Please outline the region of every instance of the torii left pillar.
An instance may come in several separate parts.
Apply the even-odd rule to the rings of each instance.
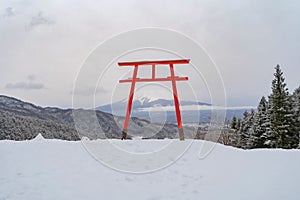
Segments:
[[[131,112],[135,86],[136,82],[152,82],[169,81],[172,83],[172,87],[174,100],[174,104],[175,108],[178,127],[179,138],[180,140],[184,140],[184,135],[182,125],[181,115],[180,110],[177,90],[176,83],[176,81],[181,81],[188,80],[188,77],[181,77],[175,76],[174,68],[174,64],[187,64],[189,63],[189,59],[185,59],[183,60],[174,60],[154,61],[150,61],[128,62],[120,62],[117,64],[121,67],[122,66],[133,66],[134,70],[132,79],[121,80],[118,82],[122,83],[127,82],[131,82],[131,86],[129,96],[127,109],[126,114],[123,131],[122,132],[122,140],[126,139],[127,135],[128,128],[130,116]],[[168,65],[170,69],[170,76],[165,78],[156,78],[155,75],[155,67],[158,65]],[[152,66],[152,77],[150,78],[137,78],[138,67],[145,66],[145,65]]]

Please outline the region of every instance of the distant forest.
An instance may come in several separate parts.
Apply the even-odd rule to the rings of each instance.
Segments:
[[[46,138],[51,139],[56,138],[66,140],[78,140],[80,139],[76,129],[74,127],[61,124],[48,120],[37,119],[32,117],[26,116],[19,116],[14,114],[14,113],[2,111],[0,109],[0,140],[6,139],[19,141],[22,140],[27,140],[32,139],[36,137],[39,132]]]

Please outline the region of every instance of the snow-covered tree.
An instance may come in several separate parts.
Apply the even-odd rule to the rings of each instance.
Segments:
[[[294,126],[296,132],[298,133],[298,138],[300,135],[300,85],[294,92],[292,96],[291,95],[293,109],[294,113],[294,117],[295,121],[294,120],[295,126],[295,128]],[[300,146],[300,145],[298,146],[299,148]]]
[[[240,130],[241,126],[241,121],[240,117],[237,121],[236,130]]]
[[[296,114],[296,116],[298,121],[299,122],[297,123],[300,123],[300,85],[294,92],[292,96],[293,105],[294,111]],[[300,128],[300,124],[299,124],[298,124],[299,129]]]
[[[254,124],[253,129],[254,127],[254,131],[252,135],[251,136],[251,148],[261,148],[268,147],[268,136],[270,129],[270,119],[268,111],[268,103],[265,97],[263,96],[261,99],[259,104],[257,108],[257,112],[255,116]]]
[[[299,141],[299,134],[295,132],[295,120],[293,119],[294,115],[292,103],[288,90],[286,86],[285,79],[279,65],[275,67],[274,79],[272,82],[272,92],[269,98],[269,104],[268,108],[270,116],[270,133],[268,137],[270,141],[269,143],[271,147],[278,148],[294,148],[298,147]]]
[[[241,125],[239,130],[238,132],[240,136],[239,146],[242,148],[246,149],[251,148],[251,140],[250,140],[253,134],[254,130],[253,129],[255,116],[255,112],[252,108],[251,112],[245,111],[243,114],[243,120],[241,121]]]
[[[230,128],[236,130],[237,128],[237,119],[234,115],[233,117],[230,125]]]

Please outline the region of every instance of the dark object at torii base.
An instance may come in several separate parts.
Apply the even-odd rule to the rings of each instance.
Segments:
[[[188,77],[183,77],[175,76],[174,68],[174,64],[188,64],[190,60],[188,59],[184,59],[182,60],[174,60],[154,61],[150,61],[128,62],[119,62],[118,64],[120,67],[125,66],[134,66],[134,70],[132,79],[123,80],[119,80],[119,83],[122,83],[131,82],[131,87],[129,96],[127,109],[126,116],[122,133],[122,140],[125,140],[127,136],[128,127],[130,116],[132,105],[133,98],[134,94],[135,84],[137,82],[152,82],[167,81],[171,81],[172,83],[173,94],[177,120],[179,136],[180,140],[184,140],[184,134],[182,126],[181,116],[178,97],[176,83],[176,81],[183,81],[188,80]],[[155,69],[156,65],[169,65],[170,68],[170,72],[171,76],[164,78],[156,78],[155,75]],[[138,67],[144,66],[148,65],[152,66],[152,77],[150,78],[137,78]]]

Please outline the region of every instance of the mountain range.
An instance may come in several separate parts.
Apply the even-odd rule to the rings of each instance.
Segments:
[[[69,109],[63,109],[55,107],[42,107],[11,97],[0,95],[0,139],[24,140],[34,138],[40,133],[46,138],[55,138],[69,140],[80,140],[82,135],[83,135],[91,139],[102,138],[120,138],[121,134],[122,126],[124,122],[124,117],[120,116],[115,116],[109,113],[97,110]],[[168,123],[163,124],[159,123],[152,123],[147,120],[132,117],[129,124],[129,138],[133,137],[154,138],[177,138],[177,125]],[[192,137],[199,130],[191,127],[185,127],[184,130],[187,137]],[[74,123],[74,113],[80,113],[80,116],[84,116],[78,121],[84,121],[83,125]],[[94,114],[96,115],[98,123],[89,122],[85,117]],[[78,131],[82,133],[79,136]],[[101,127],[100,129],[96,127]]]
[[[176,114],[175,116],[174,99],[169,99],[151,98],[147,96],[141,96],[134,99],[132,105],[131,116],[147,120],[158,123],[163,121],[174,124],[177,123]],[[205,102],[181,100],[180,102],[180,106],[182,118],[183,123],[188,124],[200,124],[202,125],[210,123],[210,118],[212,109],[224,109],[226,113],[226,119],[230,121],[234,115],[238,118],[243,118],[243,112],[250,109],[250,107],[232,107],[228,108],[218,107]],[[102,105],[95,108],[97,110],[109,113],[120,116],[125,116],[126,111],[127,107],[127,99],[126,99],[109,104]]]
[[[142,110],[150,109],[156,107],[165,107],[174,106],[174,100],[172,99],[162,99],[156,98],[152,99],[146,96],[142,96],[134,100],[132,104],[132,109],[135,110],[144,111]],[[109,113],[122,111],[126,111],[127,105],[127,99],[123,99],[123,100],[110,104],[108,104],[96,107],[97,110],[100,110],[104,112],[109,112]],[[187,101],[183,100],[181,101],[180,102],[180,106],[193,106],[191,105],[200,106],[211,106],[211,104],[202,102],[191,101]]]

